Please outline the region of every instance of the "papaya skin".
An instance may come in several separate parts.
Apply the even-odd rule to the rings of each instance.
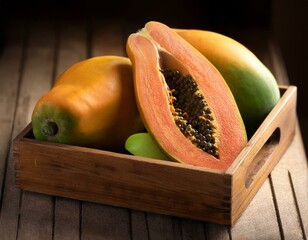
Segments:
[[[134,96],[132,68],[130,60],[128,58],[117,56],[103,56],[99,57],[94,57],[77,63],[71,66],[59,76],[54,86],[44,95],[39,99],[32,113],[32,123],[33,133],[36,139],[75,145],[106,149],[119,149],[124,148],[125,141],[129,135],[144,130],[143,125],[140,119]]]
[[[140,114],[147,131],[156,142],[167,157],[176,162],[218,170],[226,171],[245,146],[247,142],[247,138],[245,128],[234,98],[228,86],[219,72],[203,55],[167,26],[158,22],[151,21],[147,23],[143,29],[136,33],[129,35],[127,42],[127,53],[132,62],[133,66],[136,99]],[[219,159],[195,146],[189,139],[184,136],[174,121],[170,105],[169,91],[161,71],[165,68],[180,70],[184,75],[188,73],[196,82],[207,103],[211,107],[215,122],[215,135],[217,142],[219,155]]]
[[[222,34],[210,31],[194,29],[174,29],[177,33],[205,56],[220,72],[228,84],[234,96],[237,103],[245,124],[248,136],[251,137],[255,132],[268,114],[280,99],[280,94],[279,87],[275,78],[266,66],[246,47],[237,41]]]

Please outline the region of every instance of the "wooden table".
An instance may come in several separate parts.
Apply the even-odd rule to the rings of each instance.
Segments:
[[[0,57],[0,212],[0,240],[23,239],[128,239],[233,239],[308,239],[308,196],[307,192],[308,186],[307,161],[299,127],[297,126],[295,138],[281,160],[265,182],[236,224],[232,227],[204,222],[110,206],[24,191],[15,187],[14,178],[14,165],[12,153],[12,140],[30,121],[33,108],[40,96],[49,90],[57,76],[68,67],[76,62],[92,56],[105,55],[125,55],[125,42],[128,34],[143,26],[130,26],[126,23],[94,20],[90,21],[66,21],[14,22],[7,28],[6,37],[6,43]],[[267,41],[262,34],[245,33],[252,37],[242,39],[272,71],[280,84],[288,84],[287,75],[276,46]]]

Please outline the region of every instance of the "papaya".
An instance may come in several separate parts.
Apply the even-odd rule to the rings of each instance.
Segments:
[[[75,63],[63,72],[57,79],[53,87],[39,99],[32,113],[32,122],[33,134],[36,139],[55,142],[110,150],[117,150],[124,149],[125,140],[132,134],[143,130],[144,128],[139,115],[135,100],[133,81],[133,76],[131,63],[128,58],[119,56],[100,56],[91,58]]]
[[[279,87],[275,78],[268,68],[258,59],[256,55],[245,46],[239,42],[225,35],[216,32],[194,29],[174,29],[177,33],[205,56],[220,72],[226,81],[234,96],[241,114],[246,127],[247,133],[249,138],[253,135],[268,114],[280,99],[280,94]]]
[[[147,131],[169,159],[181,163],[225,171],[235,159],[247,143],[247,137],[244,124],[235,100],[227,84],[217,69],[210,63],[208,59],[177,34],[168,26],[160,22],[150,21],[138,32],[130,34],[127,40],[126,48],[133,67],[135,94],[137,104],[141,118]]]

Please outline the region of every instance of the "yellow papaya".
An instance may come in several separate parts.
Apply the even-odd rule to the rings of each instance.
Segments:
[[[177,33],[201,53],[217,68],[224,78],[233,94],[237,103],[245,125],[248,136],[251,137],[267,115],[277,103],[280,97],[279,87],[275,78],[269,70],[246,46],[231,38],[222,34],[210,31],[194,29],[174,29]]]
[[[140,119],[135,100],[132,69],[131,63],[128,58],[117,56],[101,56],[87,59],[71,66],[59,76],[54,86],[44,95],[39,99],[33,111],[32,120],[33,134],[36,139],[69,144],[83,146],[105,149],[120,149],[124,147],[125,141],[128,136],[143,129],[143,125]]]

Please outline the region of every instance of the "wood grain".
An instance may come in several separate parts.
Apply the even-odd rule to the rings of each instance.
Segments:
[[[39,23],[32,23],[28,30],[27,49],[23,73],[16,118],[15,118],[18,122],[18,126],[24,126],[31,118],[32,110],[36,103],[43,93],[49,89],[52,83],[53,64],[55,36],[54,24],[51,22],[46,22],[45,28]],[[53,202],[50,196],[36,194],[29,192],[22,192],[21,204],[19,210],[21,214],[19,219],[18,236],[21,239],[27,239],[31,238],[36,239],[49,239],[52,233],[53,223]]]
[[[83,205],[82,217],[81,228],[81,238],[90,240],[99,239],[103,237],[106,239],[117,239],[122,240],[129,239],[130,233],[129,215],[129,211],[121,208],[117,208],[110,206],[108,206],[86,202],[84,202]]]
[[[132,239],[141,240],[149,240],[150,238],[148,230],[148,223],[147,214],[143,212],[135,210],[131,210],[130,217],[131,215],[131,220],[130,218],[131,224],[131,233]]]
[[[297,119],[297,124],[295,138],[281,162],[272,173],[270,178],[272,183],[273,192],[277,206],[276,206],[281,226],[281,230],[286,239],[298,238],[307,239],[308,233],[308,191],[302,189],[308,189],[308,170],[307,161],[303,161],[302,158],[307,159],[302,140],[298,121]],[[273,71],[278,81],[285,84],[289,82],[289,78],[286,69],[281,53],[276,44],[272,43],[270,45],[270,49],[273,65]]]
[[[16,103],[18,98],[18,94],[20,86],[20,79],[22,74],[24,61],[24,31],[24,25],[20,23],[12,23],[11,28],[6,32],[7,42],[5,43],[7,47],[1,56],[1,71],[2,77],[0,82],[1,86],[1,96],[5,96],[6,100],[1,102],[1,115],[3,119],[6,115],[6,121],[1,121],[0,129],[1,131],[1,141],[7,141],[0,145],[1,160],[1,200],[0,223],[0,236],[8,240],[17,238],[19,207],[20,190],[14,186],[14,177],[13,173],[14,169],[12,153],[10,146],[12,138],[17,132],[21,130],[23,126],[16,126],[15,114],[16,108]],[[5,95],[7,92],[13,94],[10,96]],[[5,64],[9,62],[9,66]],[[12,126],[14,126],[14,132]]]
[[[88,46],[87,24],[83,21],[62,20],[64,21],[59,22],[56,29],[56,50],[55,63],[54,82],[59,75],[72,65],[87,58]],[[81,227],[82,202],[70,199],[55,197],[54,216],[54,235],[55,239],[78,239],[81,234],[80,225]]]
[[[232,239],[270,239],[277,240],[281,237],[278,223],[276,220],[276,215],[274,203],[271,195],[267,194],[272,191],[269,180],[267,179],[256,195],[248,206],[244,213],[239,219],[237,223],[232,227],[231,232]],[[272,221],[268,221],[269,218]]]
[[[6,44],[6,48],[4,50],[0,59],[0,129],[0,177],[0,188],[3,189],[3,183],[7,165],[7,161],[9,149],[12,137],[12,131],[14,119],[16,103],[17,101],[19,87],[19,83],[22,65],[23,53],[24,31],[21,24],[15,24],[11,26],[16,30],[14,31],[7,32]],[[2,199],[2,190],[0,194],[0,199]]]

